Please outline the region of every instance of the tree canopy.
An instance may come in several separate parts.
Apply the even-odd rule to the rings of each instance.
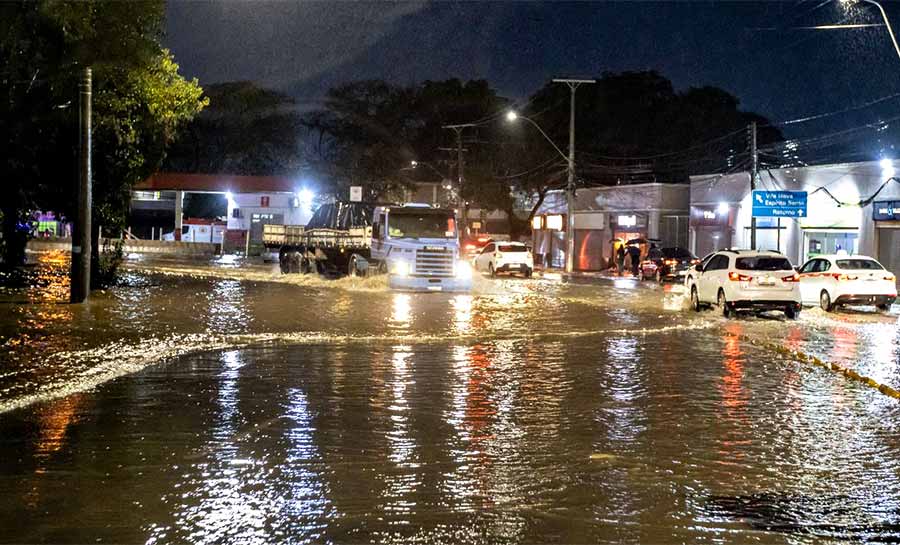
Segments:
[[[164,8],[163,0],[124,2],[67,2],[50,0],[41,2],[0,2],[0,58],[4,67],[0,87],[5,98],[0,103],[0,127],[7,141],[0,152],[4,195],[0,208],[3,218],[4,262],[13,265],[21,260],[25,240],[17,225],[32,209],[49,209],[70,216],[74,215],[78,137],[78,82],[84,66],[93,68],[93,170],[95,223],[110,227],[122,227],[128,208],[131,185],[157,170],[180,127],[207,104],[196,80],[188,81],[181,77],[172,55],[160,45]]]

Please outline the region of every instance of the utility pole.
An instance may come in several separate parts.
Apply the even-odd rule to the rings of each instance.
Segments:
[[[449,129],[454,131],[456,135],[457,149],[457,166],[458,176],[457,193],[459,201],[459,207],[461,214],[461,229],[458,225],[459,230],[458,235],[461,243],[466,238],[468,229],[467,214],[468,214],[467,203],[463,195],[464,177],[464,166],[462,140],[462,133],[465,128],[477,126],[469,122],[468,124],[460,124],[443,126],[444,129]]]
[[[756,188],[758,177],[758,160],[757,137],[757,125],[755,121],[749,126],[750,136],[752,170],[750,174],[751,204],[751,250],[757,250],[757,218],[752,214],[753,192]]]
[[[84,71],[79,88],[79,122],[80,136],[79,141],[80,149],[77,221],[74,225],[72,243],[70,297],[71,303],[81,303],[87,299],[90,289],[91,259],[91,210],[92,206],[91,131],[92,71],[88,66]]]
[[[568,165],[568,177],[566,193],[567,211],[567,222],[565,234],[566,258],[565,271],[571,273],[574,269],[574,237],[575,187],[575,99],[576,89],[582,84],[591,84],[597,81],[592,79],[553,79],[553,83],[566,83],[570,89],[570,119]]]

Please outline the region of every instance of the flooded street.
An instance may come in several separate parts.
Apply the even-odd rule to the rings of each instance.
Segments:
[[[806,308],[795,322],[776,314],[727,320],[714,311],[688,311],[682,287],[621,279],[477,278],[471,294],[389,292],[382,278],[329,280],[277,273],[277,266],[133,259],[120,286],[94,295],[86,306],[67,305],[66,259],[44,253],[35,269],[39,288],[0,290],[0,543],[263,543],[284,542],[473,543],[807,543],[900,542],[900,401],[806,360],[809,356],[850,368],[878,382],[900,390],[900,307],[883,316],[864,308],[832,313]]]

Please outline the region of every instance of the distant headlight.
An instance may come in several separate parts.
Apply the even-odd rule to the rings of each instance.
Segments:
[[[410,267],[408,262],[403,260],[396,260],[391,262],[390,269],[390,273],[397,276],[404,277],[408,276]]]
[[[472,276],[472,269],[470,264],[464,261],[460,261],[456,263],[455,273],[456,277],[460,279],[470,279]]]

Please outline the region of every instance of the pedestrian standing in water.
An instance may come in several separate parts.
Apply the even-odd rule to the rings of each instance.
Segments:
[[[624,245],[620,244],[616,252],[617,271],[619,276],[622,276],[624,271],[624,265],[625,261],[626,253]]]
[[[639,245],[633,244],[628,246],[628,253],[631,259],[631,271],[633,276],[637,277],[639,273],[640,256],[641,252]]]

